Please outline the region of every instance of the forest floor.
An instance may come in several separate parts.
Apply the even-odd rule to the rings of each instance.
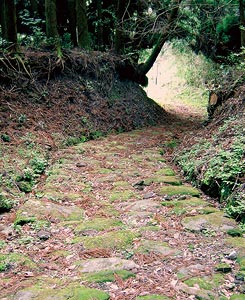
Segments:
[[[174,148],[188,138],[196,136],[202,129],[203,115],[199,113],[194,114],[185,106],[178,106],[177,114],[172,106],[168,112],[161,113],[165,123],[116,134],[112,133],[107,136],[74,145],[68,143],[65,147],[57,147],[52,136],[52,124],[38,124],[38,115],[44,119],[47,107],[32,112],[37,118],[30,123],[31,113],[23,105],[23,112],[18,106],[17,125],[9,122],[5,135],[1,150],[4,159],[2,172],[3,194],[11,195],[18,202],[10,212],[1,214],[0,237],[0,300],[84,299],[141,300],[230,299],[245,299],[244,271],[245,243],[241,236],[236,221],[225,216],[218,203],[187,183],[173,162]],[[39,171],[46,167],[45,172],[33,186],[30,192],[23,193],[23,181],[28,182],[27,169],[19,182],[17,178],[6,185],[7,181],[13,178],[13,170],[8,169],[11,162],[13,168],[20,169],[19,160],[21,156],[23,161]],[[48,166],[45,165],[45,156],[31,164],[38,152],[36,146],[43,147],[48,155]],[[5,99],[5,109],[1,112],[15,111],[16,102]],[[28,139],[23,131],[27,129],[22,123],[34,125]],[[66,89],[66,98],[76,110],[76,98],[72,99]],[[69,132],[78,125],[72,117],[69,124]],[[23,142],[31,153],[23,155]],[[38,142],[45,131],[45,143]],[[7,137],[14,137],[9,145]],[[36,143],[34,133],[40,138]],[[59,107],[59,116],[63,115]],[[100,116],[106,113],[102,110]]]

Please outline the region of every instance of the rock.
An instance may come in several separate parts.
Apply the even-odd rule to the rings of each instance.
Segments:
[[[226,232],[228,227],[229,228],[235,228],[237,225],[236,221],[233,219],[228,218],[224,217],[223,212],[217,212],[206,215],[200,215],[189,217],[187,217],[182,220],[182,224],[184,228],[189,230],[192,231],[201,231],[205,229],[210,229],[216,231]]]
[[[38,235],[39,239],[44,240],[48,240],[50,237],[51,236],[49,232],[44,230],[41,230],[37,232],[37,237]]]
[[[170,248],[167,243],[151,240],[145,240],[143,241],[142,241],[141,245],[137,250],[138,252],[145,253],[153,252],[159,254],[161,254],[165,256],[173,256],[177,255],[179,251],[176,249]]]
[[[236,260],[238,256],[236,251],[234,249],[232,252],[228,254],[227,258],[231,260]]]
[[[76,165],[76,167],[81,168],[81,167],[85,167],[88,165],[86,163],[82,162],[78,162]]]
[[[231,266],[225,263],[220,263],[222,264],[218,264],[215,268],[216,271],[219,272],[223,273],[227,273],[231,272],[232,269]]]
[[[112,258],[99,258],[91,259],[84,261],[81,262],[79,266],[82,273],[88,273],[104,271],[109,270],[128,270],[138,269],[136,268],[140,267],[131,260],[128,260],[115,257],[110,257]]]
[[[143,196],[144,199],[148,199],[151,198],[155,196],[155,193],[151,192],[148,193]]]
[[[161,205],[157,202],[153,200],[143,199],[145,200],[141,200],[132,202],[127,202],[123,204],[123,209],[124,207],[125,211],[136,212],[140,212],[148,210],[150,211],[152,209],[160,207]]]
[[[80,220],[84,218],[84,212],[81,208],[74,206],[69,206],[61,205],[56,203],[38,200],[36,199],[29,199],[29,200],[25,202],[17,212],[16,217],[15,223],[20,222],[22,218],[26,219],[27,218],[32,218],[40,220],[44,219],[47,214],[53,218],[61,220]]]

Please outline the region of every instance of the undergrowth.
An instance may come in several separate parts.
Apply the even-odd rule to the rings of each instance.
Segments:
[[[181,167],[186,178],[200,188],[206,193],[214,197],[218,198],[221,203],[226,207],[226,212],[233,217],[242,221],[245,222],[245,196],[243,179],[245,174],[245,147],[244,124],[239,118],[231,117],[224,122],[222,126],[220,126],[216,133],[208,139],[201,137],[196,139],[195,143],[192,147],[184,148],[176,157],[176,161]]]

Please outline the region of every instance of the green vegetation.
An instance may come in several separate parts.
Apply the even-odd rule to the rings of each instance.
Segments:
[[[14,205],[15,203],[16,202],[11,199],[5,197],[4,195],[0,194],[0,213],[6,212],[9,211]]]
[[[245,171],[244,157],[245,153],[244,146],[245,140],[242,123],[232,117],[226,120],[217,133],[210,138],[208,142],[200,137],[193,146],[185,149],[177,156],[176,161],[182,168],[186,177],[194,184],[202,188],[204,192],[214,197],[219,197],[220,201],[226,203],[226,212],[233,217],[245,221],[245,214],[244,191],[239,189],[242,185],[238,179],[244,177]],[[229,145],[226,145],[226,139],[222,138],[227,135],[231,137]]]
[[[102,283],[105,282],[111,282],[115,281],[117,275],[118,276],[124,280],[129,278],[131,277],[135,277],[135,274],[129,271],[125,270],[119,270],[113,271],[109,270],[107,271],[102,271],[94,273],[89,273],[82,275],[82,278],[80,279],[90,282]]]

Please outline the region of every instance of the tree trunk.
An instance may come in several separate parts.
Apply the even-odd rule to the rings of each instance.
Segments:
[[[241,30],[240,28],[241,36],[241,47],[245,47],[245,19],[244,8],[244,4],[243,0],[239,0],[239,6],[240,18],[240,22]]]
[[[58,39],[57,20],[56,11],[56,0],[45,0],[45,5],[46,23],[46,32],[47,38],[56,39]]]
[[[116,53],[121,54],[124,52],[124,36],[123,23],[123,19],[126,8],[127,9],[128,1],[122,0],[118,0],[117,2],[116,15],[117,23],[116,27],[115,40],[115,49]],[[127,3],[125,3],[126,1]]]
[[[153,65],[157,58],[164,44],[168,39],[169,35],[169,33],[174,27],[176,23],[178,17],[179,7],[182,0],[173,0],[171,6],[173,7],[168,18],[168,24],[164,27],[162,32],[157,43],[153,49],[151,54],[145,63],[144,63],[139,66],[139,70],[138,70],[141,75],[141,76],[146,75]]]
[[[61,57],[62,55],[61,47],[59,37],[57,26],[56,6],[56,0],[45,0],[45,4],[46,24],[46,34],[48,39],[49,39],[48,43],[52,46],[54,46],[57,52],[58,57]]]
[[[1,27],[2,39],[7,40],[7,31],[6,18],[4,13],[5,9],[5,1],[0,1],[0,21]]]
[[[3,21],[1,25],[2,25],[3,36],[9,44],[8,49],[15,51],[17,50],[17,33],[16,14],[16,8],[15,1],[13,0],[3,0],[2,7],[3,5],[2,17]]]
[[[101,50],[102,50],[103,46],[103,34],[102,17],[102,2],[101,0],[97,0],[97,16],[98,18],[97,33],[98,49]]]
[[[68,18],[69,22],[68,26],[68,30],[71,35],[71,40],[74,46],[76,47],[77,45],[76,25],[76,15],[75,0],[68,0]]]
[[[89,49],[90,45],[90,41],[88,29],[87,17],[86,0],[76,0],[76,17],[77,23],[78,45],[80,48]]]

